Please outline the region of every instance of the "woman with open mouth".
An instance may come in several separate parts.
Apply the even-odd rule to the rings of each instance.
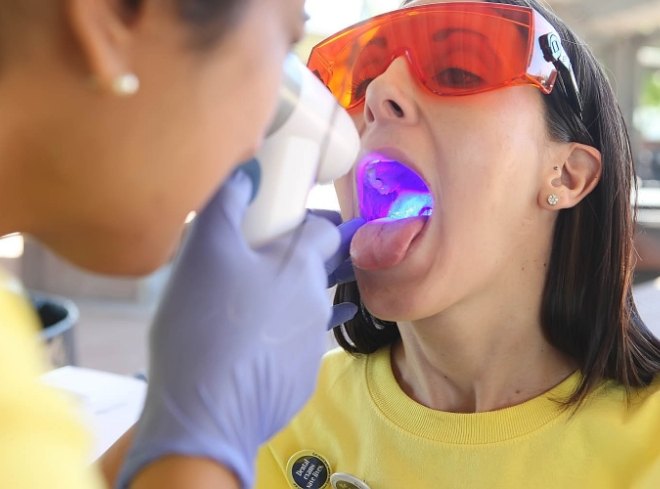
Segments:
[[[634,217],[629,202],[635,179],[629,140],[615,97],[603,71],[587,47],[560,20],[535,0],[492,2],[438,2],[418,0],[337,33],[314,47],[308,64],[354,118],[361,132],[363,153],[353,172],[336,185],[344,219],[362,217],[368,222],[356,232],[350,249],[357,281],[338,287],[336,301],[357,303],[359,315],[334,331],[341,348],[326,355],[315,396],[291,424],[262,448],[258,462],[258,488],[318,487],[351,488],[660,488],[660,344],[638,316],[631,292]]]

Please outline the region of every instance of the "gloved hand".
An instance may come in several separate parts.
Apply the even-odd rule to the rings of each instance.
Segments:
[[[355,281],[354,270],[350,257],[350,243],[352,238],[355,233],[366,221],[360,217],[342,223],[341,215],[336,211],[321,209],[313,209],[310,213],[327,219],[337,225],[340,232],[341,242],[339,249],[326,263],[326,269],[328,276],[328,287],[331,287],[348,282]],[[331,319],[329,324],[329,328],[333,328],[340,325],[353,318],[357,312],[358,308],[356,304],[349,302],[343,302],[333,306]]]
[[[326,290],[328,278],[324,263],[335,254],[339,243],[337,228],[325,219],[312,215],[302,224],[302,228],[255,251],[249,248],[241,233],[240,224],[250,197],[251,183],[242,172],[238,172],[223,187],[196,220],[179,257],[151,329],[149,387],[144,409],[137,426],[134,443],[119,478],[119,487],[125,488],[140,468],[163,455],[174,454],[211,458],[234,470],[245,488],[253,482],[253,465],[258,447],[286,424],[313,392],[321,357],[326,348],[326,330],[332,312]]]

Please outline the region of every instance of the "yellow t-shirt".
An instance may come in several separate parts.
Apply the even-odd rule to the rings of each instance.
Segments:
[[[638,390],[627,405],[623,388],[611,382],[605,382],[590,394],[587,402],[576,412],[561,410],[553,399],[563,399],[574,390],[581,377],[576,373],[545,394],[516,406],[492,412],[469,414],[440,412],[418,404],[402,391],[392,373],[389,347],[370,355],[354,357],[338,349],[324,358],[316,394],[287,427],[261,448],[257,463],[257,489],[282,489],[291,487],[330,488],[328,474],[343,473],[334,489],[353,489],[363,487],[352,481],[364,481],[369,489],[440,489],[444,488],[497,489],[527,488],[660,489],[660,377],[648,388]],[[289,484],[288,480],[295,480],[298,485]],[[326,475],[323,460],[329,467]]]
[[[89,464],[90,439],[77,423],[70,405],[64,397],[41,384],[39,377],[45,366],[45,355],[40,346],[38,335],[38,318],[24,295],[19,282],[0,270],[0,489],[97,489],[102,487],[100,477]]]

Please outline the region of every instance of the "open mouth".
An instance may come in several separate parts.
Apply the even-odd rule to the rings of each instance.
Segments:
[[[355,234],[351,243],[351,257],[355,267],[364,270],[381,270],[394,267],[401,263],[411,251],[415,242],[425,228],[434,207],[433,197],[429,188],[419,174],[405,164],[377,153],[371,153],[362,159],[356,169],[356,181],[360,215],[367,221]]]
[[[432,195],[428,187],[421,177],[413,170],[401,162],[387,158],[376,153],[368,154],[358,165],[356,178],[360,215],[367,221],[383,218],[398,220],[412,217],[432,215],[434,203]]]

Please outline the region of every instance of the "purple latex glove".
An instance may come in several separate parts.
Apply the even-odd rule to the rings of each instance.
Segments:
[[[350,243],[355,232],[366,222],[361,216],[342,223],[341,215],[336,211],[321,209],[315,209],[309,212],[315,215],[323,217],[337,225],[340,232],[341,242],[339,249],[326,263],[326,269],[328,276],[328,287],[350,282],[355,280],[354,269],[350,257]],[[357,312],[358,308],[356,304],[349,302],[343,302],[333,306],[332,315],[329,325],[329,329],[340,325],[353,318]]]
[[[255,251],[249,248],[242,235],[240,224],[250,197],[251,183],[240,171],[230,179],[196,220],[177,261],[151,330],[149,384],[145,407],[138,423],[135,440],[119,479],[119,487],[125,488],[138,470],[151,461],[168,454],[177,454],[215,459],[236,472],[245,488],[253,482],[253,465],[258,447],[286,424],[307,400],[313,391],[321,358],[327,345],[326,330],[332,312],[326,289],[328,279],[325,262],[335,256],[339,241],[338,229],[328,220],[312,215],[294,232]]]

